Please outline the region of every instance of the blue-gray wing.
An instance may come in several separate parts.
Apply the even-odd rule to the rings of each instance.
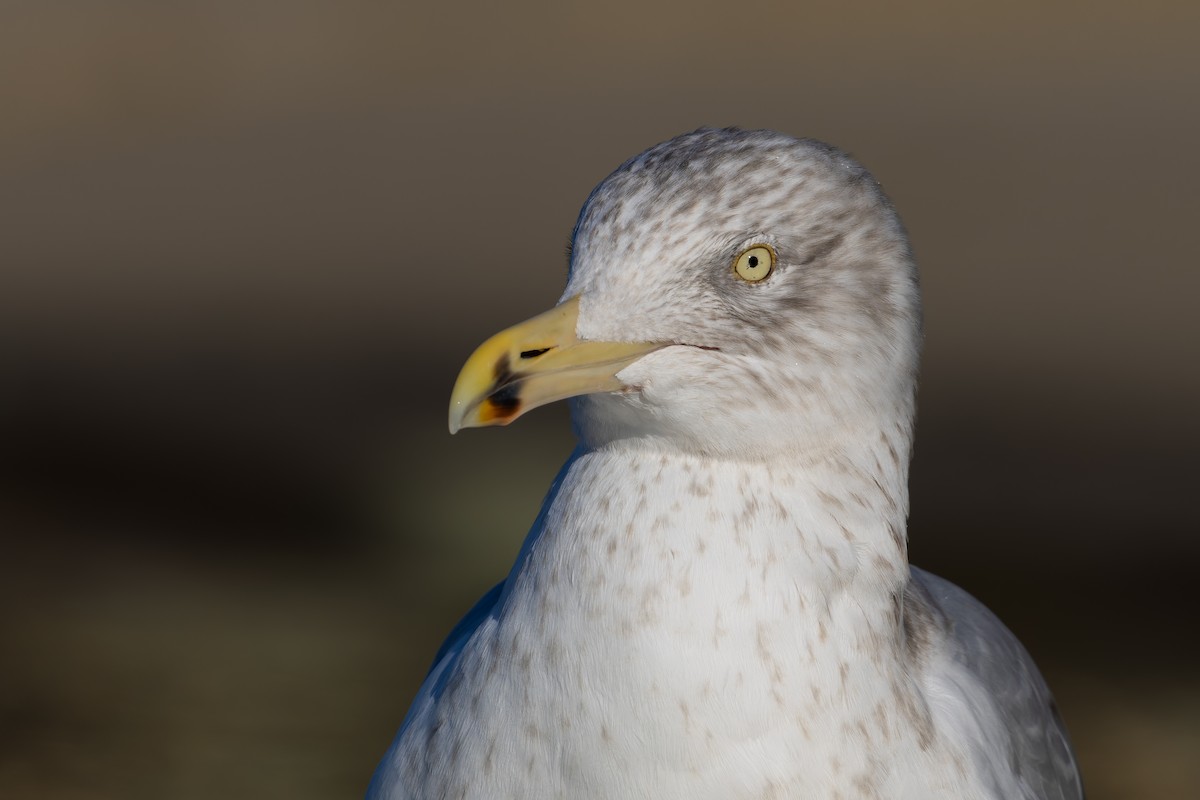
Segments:
[[[404,786],[401,781],[399,753],[404,735],[415,709],[430,702],[436,702],[441,693],[454,661],[475,632],[495,611],[506,583],[502,581],[486,593],[453,628],[437,652],[429,672],[388,750],[379,764],[367,789],[366,800],[390,800],[397,797],[406,797]]]
[[[453,627],[445,640],[438,650],[433,660],[428,674],[433,672],[446,656],[458,650],[478,627],[492,612],[501,595],[506,581],[501,581],[482,596],[460,621]]]
[[[926,668],[936,675],[936,670],[964,670],[992,704],[986,717],[1001,729],[988,734],[1002,752],[991,754],[991,770],[1008,772],[1002,783],[1012,782],[1028,800],[1083,800],[1082,784],[1067,733],[1049,689],[1029,654],[1016,638],[982,603],[950,582],[914,567],[904,606],[906,626],[930,626],[943,629],[938,656]]]

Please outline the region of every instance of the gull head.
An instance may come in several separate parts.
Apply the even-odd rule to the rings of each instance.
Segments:
[[[768,131],[704,129],[661,143],[624,163],[591,193],[573,230],[568,284],[556,308],[488,339],[467,362],[451,395],[450,428],[505,424],[536,405],[571,397],[574,428],[586,446],[627,445],[741,459],[757,459],[838,447],[846,441],[898,428],[910,436],[921,331],[917,274],[903,226],[875,179],[853,159],[828,145]]]

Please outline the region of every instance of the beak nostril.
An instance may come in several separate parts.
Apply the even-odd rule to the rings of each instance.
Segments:
[[[523,351],[519,354],[521,359],[532,359],[544,354],[554,348],[550,347],[546,347],[548,348],[534,349]]]

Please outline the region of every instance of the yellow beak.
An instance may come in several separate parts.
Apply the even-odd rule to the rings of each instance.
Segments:
[[[452,434],[462,428],[507,424],[528,410],[558,400],[589,393],[618,391],[624,386],[615,376],[622,369],[644,355],[666,345],[659,343],[627,343],[578,340],[575,333],[579,304],[576,296],[533,318],[496,334],[477,348],[464,365],[453,388],[449,412],[449,429]]]

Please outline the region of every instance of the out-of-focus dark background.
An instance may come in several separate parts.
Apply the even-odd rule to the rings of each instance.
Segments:
[[[1200,797],[1200,673],[1197,668],[1200,298],[1200,6],[1193,2],[805,4],[747,3],[429,4],[357,2],[57,3],[12,0],[0,10],[0,798],[356,798],[364,788],[445,630],[507,567],[571,441],[563,408],[541,409],[510,429],[445,434],[445,402],[458,365],[485,335],[551,305],[563,286],[565,238],[589,189],[625,158],[664,138],[705,124],[767,127],[828,140],[857,155],[883,181],[905,218],[923,269],[927,333],[911,523],[912,559],[966,586],[999,612],[1043,664],[1075,739],[1092,799]]]

